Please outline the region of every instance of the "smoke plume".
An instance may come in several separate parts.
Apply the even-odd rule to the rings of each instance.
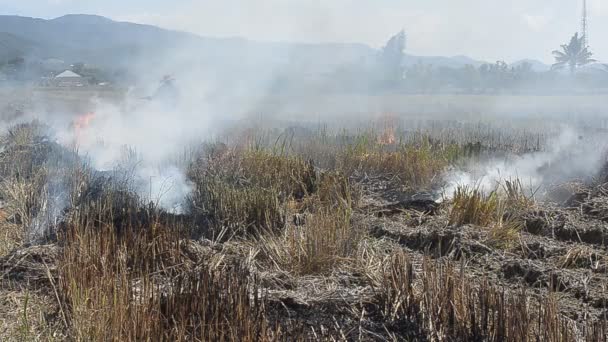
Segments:
[[[605,162],[605,156],[606,144],[600,136],[592,135],[581,135],[572,127],[562,126],[561,133],[549,141],[546,150],[538,152],[506,156],[499,159],[495,157],[467,165],[464,169],[447,172],[446,179],[447,184],[443,195],[449,198],[458,186],[467,186],[477,188],[485,192],[489,192],[498,188],[501,183],[508,180],[519,180],[524,187],[531,192],[536,192],[550,185],[572,180],[588,181],[599,173]]]

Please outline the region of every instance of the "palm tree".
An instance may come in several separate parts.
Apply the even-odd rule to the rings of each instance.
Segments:
[[[562,69],[567,65],[573,74],[577,67],[583,66],[596,61],[590,57],[593,55],[585,44],[585,38],[577,33],[575,33],[568,44],[561,45],[561,50],[556,50],[552,52],[555,58],[556,62],[552,67],[554,69]]]

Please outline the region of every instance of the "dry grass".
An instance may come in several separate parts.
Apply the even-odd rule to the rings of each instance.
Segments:
[[[534,198],[535,192],[531,191],[526,191],[520,179],[512,179],[510,180],[506,180],[501,184],[502,188],[502,192],[506,200],[507,205],[511,211],[526,210],[535,207],[535,202]]]
[[[306,153],[290,151],[287,143],[270,147],[259,143],[236,147],[220,144],[209,145],[197,152],[187,173],[195,188],[190,198],[190,209],[183,215],[171,215],[141,201],[126,185],[95,177],[88,166],[44,139],[38,126],[18,126],[4,141],[9,148],[0,153],[0,195],[9,202],[5,212],[20,219],[22,230],[38,223],[58,233],[59,257],[56,274],[49,271],[49,291],[56,299],[56,320],[70,340],[103,341],[173,340],[180,341],[257,341],[324,339],[324,327],[319,335],[304,328],[334,320],[326,339],[345,340],[360,336],[375,336],[379,339],[443,341],[526,341],[530,340],[561,341],[573,339],[575,323],[561,316],[555,295],[531,297],[525,291],[513,292],[466,276],[464,266],[410,261],[399,242],[377,237],[362,221],[358,207],[362,191],[352,182],[365,175],[387,175],[408,191],[430,187],[446,167],[460,158],[479,155],[482,147],[443,143],[422,135],[402,140],[386,133],[348,138],[342,145],[334,143],[341,138],[320,134],[328,143],[318,143]],[[492,247],[509,248],[518,236],[522,225],[518,212],[535,204],[516,180],[491,193],[464,187],[457,189],[448,216],[451,225],[481,225]],[[357,291],[352,309],[331,311],[342,293],[333,296],[331,305],[316,307],[276,298],[276,291],[297,291],[287,285],[307,284],[305,280],[350,292],[354,283]],[[24,317],[15,331],[28,339],[45,322]],[[607,334],[605,324],[586,322],[584,336],[590,341],[598,341]],[[592,254],[572,249],[563,259],[563,267],[577,266]],[[323,149],[324,166],[331,165],[329,170],[316,168],[309,157]],[[213,239],[200,244],[190,240],[193,234]],[[61,216],[52,210],[59,197],[61,201]],[[283,276],[279,279],[257,279],[269,274]],[[193,244],[207,251],[199,255],[192,248]],[[16,238],[15,231],[7,231],[7,241]],[[313,310],[322,310],[323,318],[317,319]],[[304,323],[290,313],[304,314]],[[17,168],[10,168],[11,160],[18,160]],[[386,217],[373,222],[391,223]],[[341,323],[333,315],[346,317]],[[370,284],[375,293],[370,299]],[[402,220],[397,214],[390,220]],[[42,220],[53,216],[56,221]],[[370,335],[361,331],[370,328]]]
[[[510,249],[514,247],[518,246],[519,239],[521,230],[523,229],[524,223],[520,220],[516,218],[510,218],[510,217],[499,222],[495,225],[490,228],[488,238],[488,244],[495,248],[504,249]]]
[[[84,173],[86,168],[81,163],[77,155],[52,142],[48,133],[49,128],[37,122],[17,125],[0,138],[3,148],[0,154],[0,196],[6,203],[3,212],[10,221],[21,226],[23,239],[29,241],[40,238],[47,234],[52,233],[49,226],[56,223],[51,221],[76,196],[77,190],[73,188],[78,184],[72,176],[78,174]]]
[[[472,224],[482,226],[488,226],[496,222],[498,218],[500,204],[499,195],[494,191],[487,193],[478,188],[463,186],[458,186],[455,191],[452,200],[452,206],[449,215],[449,225],[459,225]]]
[[[342,208],[356,208],[360,201],[361,197],[360,189],[346,176],[343,173],[335,171],[328,171],[320,174],[316,183],[315,192],[298,203],[299,210],[303,211],[307,210],[313,212],[321,208],[329,209]]]
[[[51,294],[46,291],[33,291],[29,289],[7,290],[0,288],[0,335],[3,341],[60,341],[65,339],[63,332],[63,327],[52,320],[55,308],[55,299]]]
[[[356,205],[358,196],[347,178],[338,173],[329,173],[321,175],[317,192],[299,205],[295,205],[293,209],[303,211],[301,224],[289,224],[284,231],[272,234],[267,234],[256,240],[257,249],[261,251],[260,258],[282,271],[286,271],[295,275],[327,274],[353,263],[360,243],[365,236],[365,231],[353,223],[353,209]]]
[[[354,263],[359,244],[365,236],[361,229],[353,226],[350,209],[341,208],[333,210],[321,210],[308,218],[306,224],[302,226],[289,226],[282,235],[273,235],[261,237],[256,243],[261,251],[261,257],[271,265],[275,265],[279,270],[286,271],[295,276],[329,274],[334,270],[342,269],[347,265]]]
[[[465,148],[459,144],[451,143],[444,143],[423,134],[408,134],[406,137],[404,132],[398,132],[396,127],[384,127],[384,131],[367,130],[352,132],[344,131],[330,132],[324,127],[311,132],[309,136],[297,139],[289,144],[291,152],[306,159],[313,159],[323,168],[340,171],[348,176],[383,176],[393,178],[402,187],[410,190],[422,187],[426,187],[433,183],[449,164],[459,159],[467,156]]]
[[[3,198],[7,201],[7,205],[4,209],[8,217],[11,217],[13,221],[18,223],[26,227],[30,227],[40,212],[46,205],[46,191],[47,177],[43,169],[39,173],[28,179],[24,178],[19,178],[7,180],[0,183],[0,190]]]
[[[256,186],[266,189],[273,188],[280,192],[283,199],[294,197],[299,199],[310,193],[314,192],[316,178],[316,174],[312,163],[296,156],[291,156],[274,149],[257,147],[253,148],[229,147],[222,144],[213,144],[202,147],[190,168],[190,177],[195,181],[204,176],[215,176],[232,185],[241,187]]]
[[[413,340],[457,341],[570,341],[580,336],[572,321],[560,314],[555,295],[535,299],[529,295],[524,290],[512,293],[490,284],[488,280],[475,281],[464,275],[463,265],[460,270],[452,265],[433,264],[430,260],[425,260],[421,271],[417,272],[406,254],[398,253],[390,259],[380,280],[376,286],[377,303],[387,321],[387,329],[393,329],[405,338]],[[605,322],[586,321],[583,328],[586,333],[585,341],[601,341],[606,332]]]
[[[418,189],[428,187],[445,169],[453,156],[451,147],[441,146],[436,146],[424,140],[420,143],[398,144],[393,148],[375,145],[369,142],[374,140],[370,137],[362,137],[358,142],[346,148],[339,158],[340,167],[346,174],[351,175],[355,173],[393,176],[405,189]]]
[[[256,235],[262,231],[276,230],[282,228],[285,222],[285,208],[279,201],[278,193],[273,189],[265,189],[257,186],[235,187],[219,179],[203,178],[197,182],[195,191],[192,195],[191,204],[193,211],[204,220],[200,224],[208,227],[203,227],[203,235],[214,240],[222,240],[236,236],[247,235]]]
[[[274,188],[280,191],[283,198],[293,198],[300,199],[314,192],[316,184],[316,174],[312,162],[304,160],[298,157],[281,154],[261,149],[245,151],[239,166],[240,171],[244,176],[247,183],[254,184],[263,188]]]
[[[4,209],[0,209],[0,257],[7,255],[10,251],[16,248],[22,244],[24,240],[23,229],[18,225],[7,221],[7,217]]]
[[[271,340],[280,332],[270,326],[264,314],[264,305],[254,278],[249,277],[247,271],[237,265],[223,269],[214,269],[203,263],[194,267],[181,251],[181,236],[179,227],[169,225],[153,212],[134,209],[133,214],[116,221],[116,216],[106,216],[120,208],[102,207],[95,205],[83,217],[77,214],[66,229],[62,239],[64,246],[60,261],[59,288],[68,318],[70,335],[76,340],[97,341],[130,341],[153,340],[190,341],[250,341]],[[100,221],[92,221],[87,218],[96,212]],[[104,205],[112,205],[111,198]]]
[[[587,246],[577,246],[569,249],[566,254],[560,257],[559,264],[561,268],[575,268],[580,267],[585,268],[589,268],[595,271],[605,269],[608,264],[608,257],[602,255]]]
[[[238,263],[219,270],[201,261],[196,264],[182,253],[182,239],[187,237],[182,217],[168,215],[151,206],[143,206],[137,197],[129,192],[127,184],[114,183],[104,179],[95,179],[88,168],[44,138],[35,126],[20,126],[8,135],[5,148],[0,156],[0,167],[4,173],[0,189],[9,206],[5,209],[19,220],[20,228],[24,232],[38,223],[50,230],[58,229],[62,253],[57,262],[58,273],[47,278],[58,302],[58,320],[66,323],[65,332],[72,340],[95,341],[184,340],[203,341],[260,341],[277,339],[282,332],[266,318],[264,299],[255,279]],[[19,334],[26,340],[37,339],[29,335],[46,323],[24,318]],[[61,194],[61,216],[51,210]],[[45,219],[51,217],[59,218],[59,222]],[[17,167],[8,167],[13,162]],[[239,199],[244,203],[249,198]],[[263,197],[261,205],[268,199]]]
[[[215,238],[220,235],[227,238],[237,235],[254,235],[264,231],[274,231],[282,229],[285,224],[285,204],[293,200],[301,200],[316,190],[316,173],[312,164],[299,158],[276,154],[268,150],[231,149],[225,146],[219,147],[216,145],[206,148],[190,169],[189,175],[196,188],[190,198],[190,208],[202,221],[202,229],[207,237]]]
[[[520,183],[507,181],[503,192],[496,190],[486,193],[479,188],[466,186],[458,186],[452,199],[452,205],[449,212],[449,225],[463,225],[470,224],[486,228],[488,232],[488,242],[495,247],[502,248],[509,248],[515,243],[524,224],[520,216],[521,211],[530,207],[533,203],[531,199],[523,193]]]

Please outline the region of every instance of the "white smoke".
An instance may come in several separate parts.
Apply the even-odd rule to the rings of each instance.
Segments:
[[[66,146],[75,145],[79,153],[89,160],[93,168],[100,171],[123,170],[132,177],[131,183],[141,198],[172,212],[182,212],[184,198],[193,189],[185,174],[186,161],[177,158],[186,146],[195,141],[203,140],[209,127],[202,104],[197,106],[167,106],[156,101],[134,100],[129,105],[122,108],[105,103],[96,103],[94,116],[85,126],[78,129],[72,128],[60,132],[60,142]]]
[[[462,186],[474,187],[482,191],[487,192],[497,189],[502,182],[510,180],[518,180],[528,191],[533,192],[550,184],[573,180],[587,180],[598,174],[605,161],[605,142],[599,140],[592,136],[579,135],[577,131],[570,127],[564,126],[559,135],[550,140],[545,151],[505,157],[499,159],[494,157],[490,159],[469,165],[464,169],[449,171],[445,177],[447,184],[443,192],[444,197],[450,198],[457,187]]]
[[[184,206],[183,202],[185,198],[192,190],[192,186],[188,180],[183,170],[174,165],[164,167],[142,168],[136,173],[138,181],[137,186],[137,190],[143,198],[149,198],[150,202],[171,212],[178,213],[183,212]],[[147,195],[145,192],[148,190]]]

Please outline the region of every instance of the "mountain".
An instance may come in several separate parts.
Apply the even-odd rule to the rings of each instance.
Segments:
[[[159,73],[179,66],[185,69],[201,68],[207,77],[223,78],[229,76],[246,78],[249,74],[278,73],[297,73],[303,75],[326,73],[340,66],[372,62],[379,51],[363,44],[314,44],[259,42],[238,38],[213,38],[159,28],[154,26],[115,21],[104,17],[92,15],[68,15],[49,20],[17,16],[2,15],[0,21],[0,61],[22,56],[29,60],[61,60],[67,63],[83,62],[105,68],[128,69],[138,73]],[[468,64],[478,66],[484,63],[465,56],[446,57],[405,55],[404,63],[407,67],[418,63],[429,64],[439,67],[460,67]]]
[[[43,59],[48,58],[58,58],[73,61],[85,61],[98,64],[111,64],[128,57],[132,57],[134,52],[142,51],[150,48],[154,45],[158,46],[169,47],[171,43],[177,43],[190,39],[195,39],[193,35],[165,30],[151,26],[116,22],[100,16],[84,15],[68,15],[56,19],[48,20],[15,16],[0,16],[0,32],[17,37],[27,43],[22,47],[16,46],[15,51],[23,51],[27,57]]]
[[[127,66],[137,60],[158,57],[188,47],[189,52],[199,54],[202,61],[226,63],[231,62],[249,63],[263,60],[274,63],[289,60],[337,60],[341,62],[353,62],[365,55],[373,53],[373,49],[361,44],[302,44],[254,42],[237,38],[213,38],[197,36],[193,34],[162,29],[154,26],[114,21],[105,17],[90,15],[68,15],[51,20],[15,16],[0,16],[0,43],[10,46],[10,55],[23,54],[33,59],[56,58],[73,62],[81,61],[102,66]],[[243,60],[243,55],[247,55],[247,60]]]
[[[35,43],[31,42],[20,37],[9,33],[4,32],[0,32],[0,61],[6,61],[25,55],[30,54],[34,51],[40,47]]]

